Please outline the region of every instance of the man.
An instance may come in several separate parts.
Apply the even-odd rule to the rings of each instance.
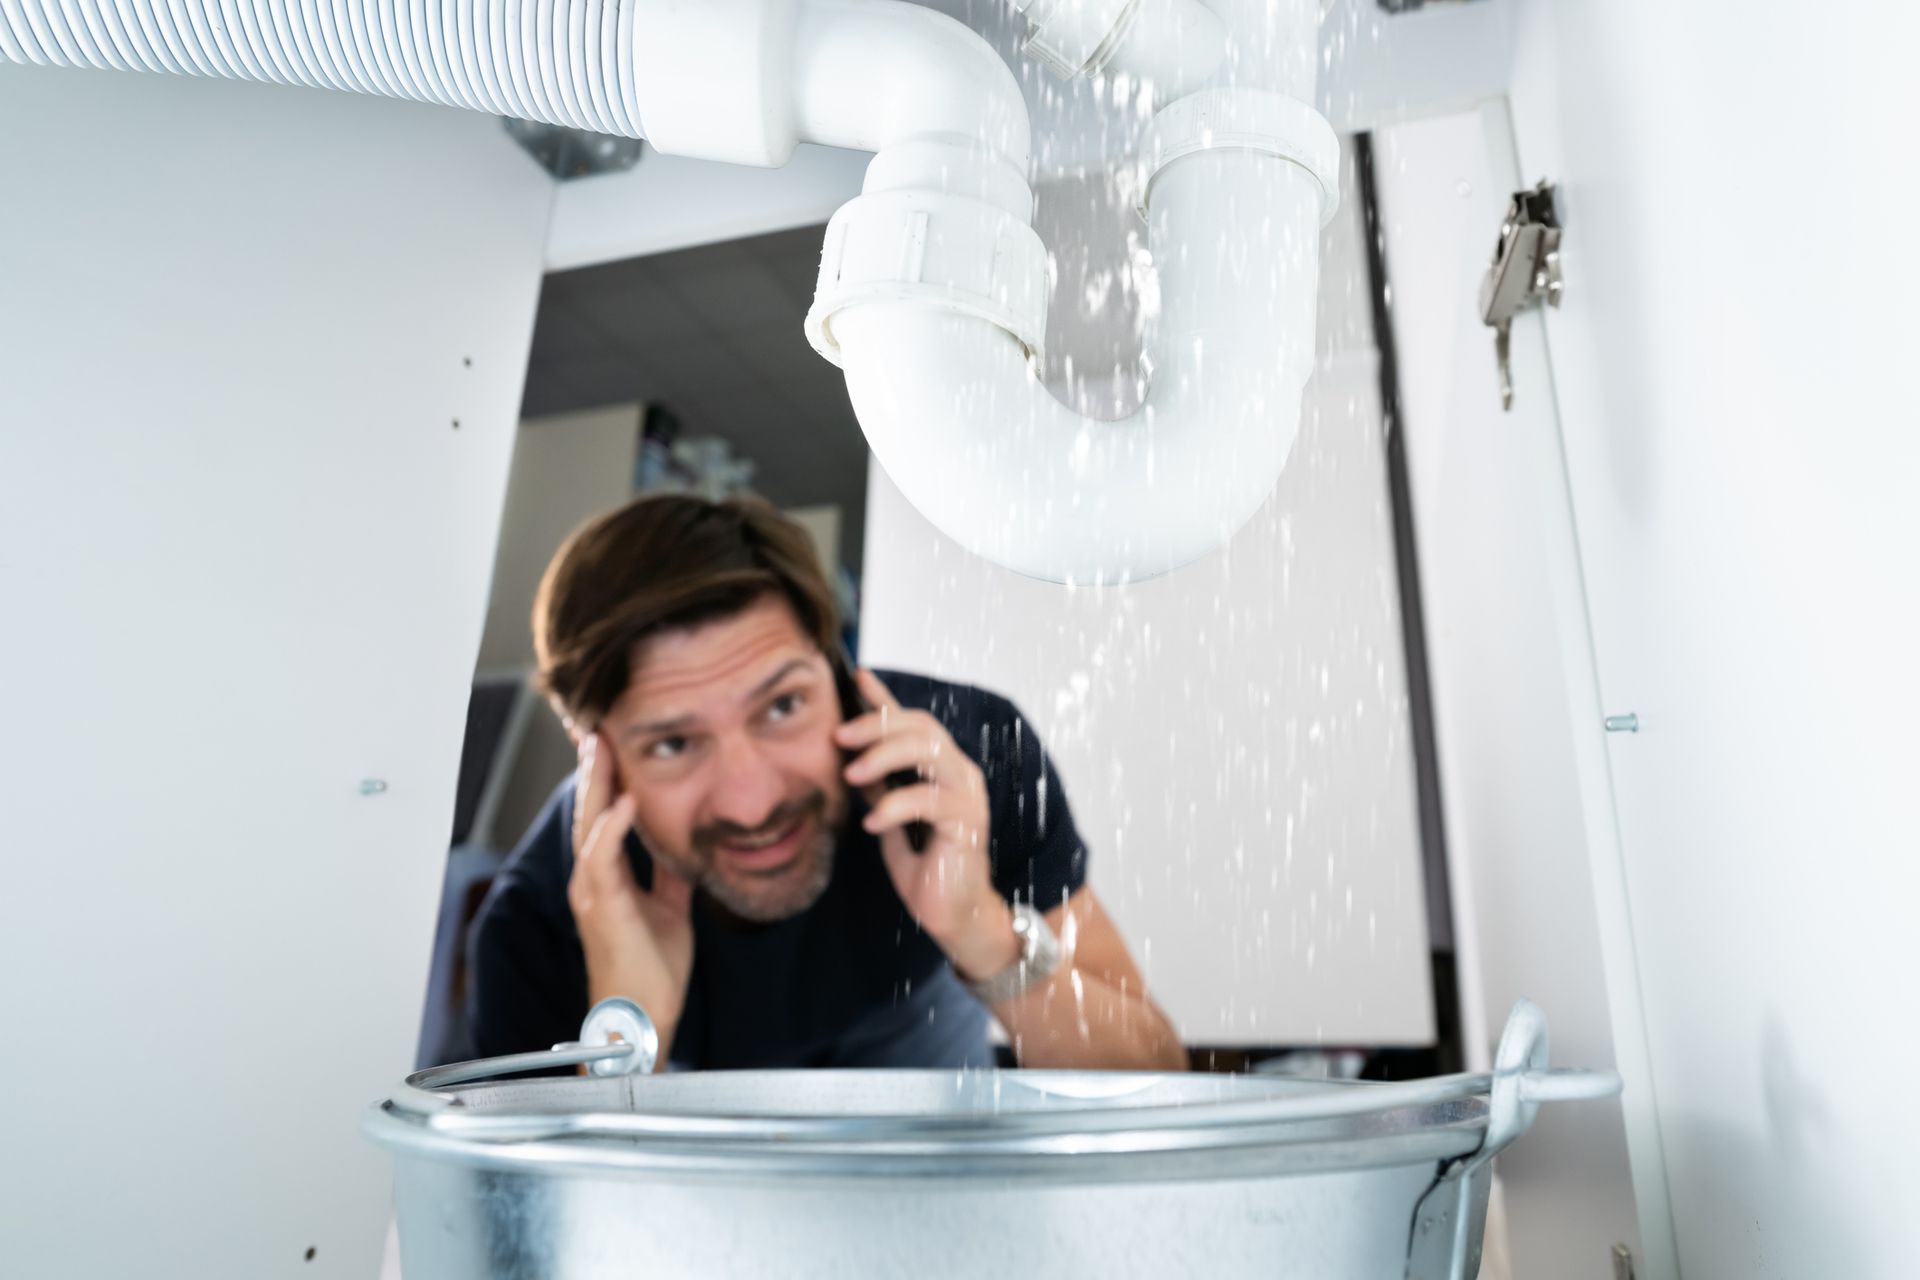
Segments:
[[[636,1000],[658,1024],[664,1067],[989,1066],[988,1009],[1008,1032],[1020,1063],[1039,1067],[1181,1069],[1185,1054],[1085,879],[1085,856],[1059,783],[1031,729],[1004,698],[923,677],[848,671],[840,657],[834,601],[805,532],[762,502],[647,497],[584,525],[558,552],[539,587],[533,617],[539,681],[579,748],[579,772],[557,791],[496,880],[474,930],[470,1024],[481,1056],[540,1049],[574,1037],[590,1004],[616,994]]]

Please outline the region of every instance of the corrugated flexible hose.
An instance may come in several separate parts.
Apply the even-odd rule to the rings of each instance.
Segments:
[[[633,64],[633,0],[0,0],[0,59],[23,63],[220,77],[335,89],[449,105],[622,136],[641,137]]]

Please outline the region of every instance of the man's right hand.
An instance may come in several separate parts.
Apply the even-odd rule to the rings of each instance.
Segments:
[[[615,767],[609,747],[597,732],[581,738],[579,779],[576,787],[573,833],[574,860],[567,896],[584,948],[591,1004],[615,994],[635,1000],[654,1021],[661,1039],[659,1061],[663,1066],[684,1005],[695,945],[689,909],[693,886],[657,856],[653,860],[653,886],[650,892],[640,887],[624,852],[624,839],[633,828],[635,809],[632,796],[616,793]]]

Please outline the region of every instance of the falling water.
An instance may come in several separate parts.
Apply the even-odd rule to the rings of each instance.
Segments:
[[[895,550],[869,566],[871,599],[903,588],[886,577],[892,562],[934,578],[910,589],[921,610],[869,626],[866,641],[879,659],[1008,692],[1034,722],[1065,783],[1065,799],[1090,850],[1091,882],[1121,926],[1154,994],[1178,1012],[1188,1041],[1220,1045],[1364,1039],[1367,1026],[1418,1024],[1427,1007],[1425,925],[1409,714],[1363,225],[1350,148],[1343,156],[1342,211],[1321,236],[1315,368],[1290,459],[1265,507],[1215,555],[1146,582],[1037,583],[968,555],[916,517],[881,478],[875,504],[895,523]],[[1062,82],[1012,51],[1018,33],[995,4],[975,0],[968,18],[998,41],[1026,88],[1035,121],[1035,226],[1048,248],[1049,302],[1045,355],[1034,374],[1095,433],[1146,404],[1153,376],[1145,354],[1160,302],[1147,225],[1139,216],[1143,169],[1105,158],[1135,156],[1155,105],[1150,92],[1119,77]],[[1378,19],[1364,6],[1339,5],[1322,30],[1322,79],[1379,37]],[[1009,520],[1026,504],[1096,504],[1099,493],[1008,493]],[[1263,262],[1218,263],[1261,287]],[[989,387],[967,397],[973,415],[999,411]]]

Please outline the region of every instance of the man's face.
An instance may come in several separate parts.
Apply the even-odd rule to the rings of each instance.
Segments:
[[[832,668],[781,598],[768,597],[733,616],[693,628],[659,633],[636,647],[629,686],[599,726],[617,761],[621,787],[636,800],[636,823],[645,845],[735,914],[762,923],[791,917],[816,902],[830,880],[837,833],[848,812],[840,752],[830,735],[842,718]]]

